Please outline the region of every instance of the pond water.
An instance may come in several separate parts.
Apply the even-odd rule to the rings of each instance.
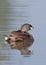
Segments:
[[[0,65],[46,65],[46,29],[45,31],[46,25],[46,0],[0,0]],[[35,28],[31,31],[28,32],[31,33],[34,37],[35,40],[33,45],[31,45],[33,46],[28,49],[34,50],[33,51],[33,55],[32,55],[29,57],[25,57],[21,55],[19,51],[15,49],[12,49],[9,47],[10,46],[5,43],[5,39],[4,39],[6,34],[7,36],[11,31],[16,30],[18,30],[22,24],[24,24],[25,23],[29,23],[33,25],[34,27]]]

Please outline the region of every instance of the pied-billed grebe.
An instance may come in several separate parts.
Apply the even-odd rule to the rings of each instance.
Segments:
[[[27,49],[29,48],[27,47],[29,47],[33,44],[34,40],[33,36],[27,32],[29,31],[27,30],[30,30],[34,27],[30,24],[26,24],[28,23],[24,24],[23,24],[20,29],[21,30],[15,31],[13,31],[10,33],[11,34],[5,37],[5,41],[9,44],[12,49],[17,49],[21,51],[21,54],[26,55],[30,55],[31,51]]]

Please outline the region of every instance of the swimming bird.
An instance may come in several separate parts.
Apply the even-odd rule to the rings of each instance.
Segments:
[[[26,23],[22,25],[20,29],[21,30],[13,31],[9,34],[9,35],[5,37],[5,41],[9,44],[12,49],[16,49],[20,50],[21,54],[24,55],[30,55],[31,54],[31,50],[28,50],[29,47],[32,46],[32,45],[34,41],[34,36],[33,38],[32,33],[31,35],[28,31],[33,29],[34,27],[30,24]]]

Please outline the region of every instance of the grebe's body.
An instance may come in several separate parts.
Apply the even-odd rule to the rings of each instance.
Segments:
[[[10,33],[11,34],[6,37],[5,38],[6,42],[9,44],[12,49],[17,49],[21,51],[21,54],[26,55],[30,55],[31,51],[27,49],[29,48],[27,47],[29,47],[33,44],[34,40],[34,39],[32,35],[28,33],[29,32],[27,31],[32,29],[32,25],[28,24],[23,24],[25,25],[22,25],[21,29],[17,31],[13,31]]]

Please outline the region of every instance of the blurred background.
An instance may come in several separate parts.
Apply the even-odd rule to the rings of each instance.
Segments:
[[[0,0],[0,65],[46,65],[46,0]],[[28,49],[31,49],[33,51],[33,55],[29,56],[31,57],[26,57],[22,56],[18,50],[14,49],[10,49],[9,44],[8,46],[5,42],[5,35],[7,35],[12,31],[20,29],[21,25],[25,23],[29,23],[33,25],[34,27],[35,28],[31,31],[28,32],[31,33],[34,37],[35,40],[33,45],[31,45],[33,46]]]

